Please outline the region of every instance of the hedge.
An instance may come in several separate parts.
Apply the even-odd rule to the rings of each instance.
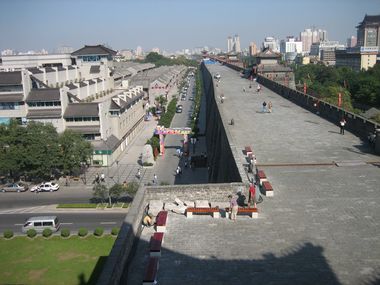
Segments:
[[[78,231],[78,236],[83,237],[87,236],[88,232],[88,230],[84,228],[80,228]]]
[[[67,228],[65,228],[61,230],[61,236],[66,238],[67,237],[71,236],[70,235],[70,230]]]
[[[118,235],[119,231],[119,228],[115,227],[113,229],[112,227],[111,234],[114,236]]]
[[[14,235],[13,231],[11,230],[5,230],[3,234],[4,238],[9,239],[13,237]]]
[[[27,236],[30,238],[34,238],[37,234],[36,230],[32,229],[29,229],[27,232]]]
[[[51,229],[47,228],[45,228],[42,233],[43,236],[46,237],[50,237],[52,234],[53,233]]]
[[[104,231],[104,229],[100,227],[96,228],[94,231],[94,235],[99,237],[103,235]]]

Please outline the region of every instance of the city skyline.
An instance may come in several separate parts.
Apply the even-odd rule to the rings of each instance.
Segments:
[[[77,49],[86,44],[90,45],[104,43],[116,50],[127,49],[135,49],[140,46],[146,51],[156,47],[162,50],[173,51],[204,46],[210,46],[227,50],[226,41],[228,35],[240,35],[241,49],[247,49],[251,41],[260,46],[266,36],[272,36],[281,39],[291,36],[299,37],[300,32],[307,28],[315,27],[326,30],[328,39],[345,43],[348,38],[356,34],[356,27],[366,14],[371,15],[380,14],[380,10],[373,0],[358,1],[354,0],[342,1],[319,0],[317,5],[298,0],[286,1],[275,0],[269,5],[260,1],[199,1],[144,0],[128,3],[121,1],[112,1],[111,7],[108,2],[97,0],[91,1],[87,0],[77,1],[72,0],[60,1],[37,0],[33,1],[19,0],[5,0],[0,3],[1,10],[5,12],[0,19],[0,32],[2,36],[0,50],[11,49],[21,51],[46,49],[50,52],[61,46],[70,46]]]

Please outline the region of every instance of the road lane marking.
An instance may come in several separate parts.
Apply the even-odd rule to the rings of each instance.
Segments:
[[[72,225],[74,223],[59,223],[62,225]]]
[[[100,224],[116,224],[116,222],[100,222]]]
[[[16,226],[23,226],[25,224],[13,224]]]

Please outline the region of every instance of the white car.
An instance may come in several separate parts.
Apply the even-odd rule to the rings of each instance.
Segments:
[[[37,185],[31,188],[31,192],[50,192],[57,191],[59,188],[59,184],[54,182],[44,182],[39,185]]]

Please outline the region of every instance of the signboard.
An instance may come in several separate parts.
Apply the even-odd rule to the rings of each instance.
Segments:
[[[160,135],[172,134],[181,135],[187,135],[192,133],[191,128],[166,128],[163,126],[157,126],[154,133]]]
[[[112,150],[94,150],[93,154],[98,155],[110,155],[112,154]]]

